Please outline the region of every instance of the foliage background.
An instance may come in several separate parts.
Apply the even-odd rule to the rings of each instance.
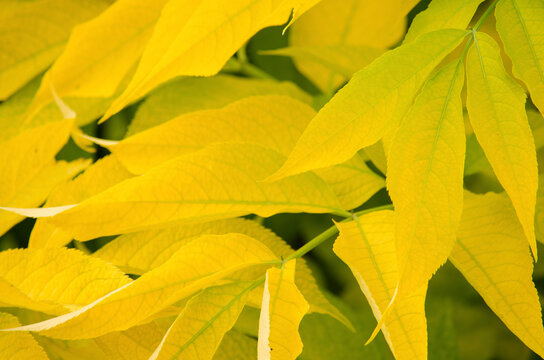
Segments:
[[[426,303],[429,339],[429,359],[496,359],[511,360],[540,359],[515,337],[485,304],[481,298],[456,269],[448,261],[430,281]],[[374,328],[375,320],[366,301],[349,269],[332,251],[333,237],[306,256],[321,288],[327,289],[333,302],[352,320],[358,332],[353,333],[333,318],[318,314],[309,314],[303,319],[300,330],[304,345],[302,359],[393,359],[381,334],[375,342],[365,348],[364,343]],[[298,71],[289,57],[262,55],[261,51],[286,47],[288,36],[282,35],[283,27],[271,27],[258,32],[249,42],[246,49],[249,61],[276,79],[290,81],[313,96],[316,102],[324,101],[325,97],[314,84]],[[284,239],[295,249],[301,246],[331,226],[330,215],[281,214],[265,219],[263,224]],[[122,139],[140,103],[125,108],[108,121],[99,125],[94,122],[82,128],[84,133],[100,138],[113,139]],[[0,251],[12,248],[26,247],[35,219],[25,219],[0,238]],[[103,158],[109,151],[97,145],[94,155],[83,151],[70,140],[57,156],[57,160],[72,160],[80,158]],[[542,255],[535,265],[534,281],[539,293],[544,295],[544,260]],[[357,210],[391,203],[386,190],[382,189]],[[423,0],[409,13],[407,29],[415,16],[427,7],[431,0]],[[95,251],[114,237],[104,237],[85,243],[89,250]],[[254,319],[259,314],[243,311],[240,323]],[[472,180],[472,190],[490,190],[482,186],[477,178]],[[544,247],[539,243],[539,251],[544,254]],[[248,329],[256,333],[258,329]],[[73,243],[67,247],[74,247]]]

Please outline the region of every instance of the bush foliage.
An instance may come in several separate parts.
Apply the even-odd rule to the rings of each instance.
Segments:
[[[0,4],[0,235],[0,359],[398,359],[534,359],[544,356],[544,335],[539,294],[544,290],[544,268],[537,258],[544,231],[544,8],[543,0],[384,0],[43,0],[5,1]]]

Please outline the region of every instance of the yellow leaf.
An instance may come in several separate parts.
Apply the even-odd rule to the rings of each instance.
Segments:
[[[130,103],[140,98],[158,85],[177,76],[189,75],[208,76],[215,75],[239,47],[258,31],[266,27],[286,23],[294,8],[297,16],[304,12],[304,7],[317,1],[313,0],[268,1],[262,0],[217,0],[212,2],[188,0],[171,0],[165,5],[152,36],[147,45],[133,77],[126,90],[114,102],[104,116],[105,119],[116,113]]]
[[[198,224],[183,224],[162,229],[145,231],[122,235],[110,242],[93,254],[98,257],[115,265],[126,272],[139,275],[151,270],[164,263],[180,248],[197,237],[210,234],[217,235],[232,233],[240,233],[251,237],[259,241],[272,250],[277,257],[287,257],[293,252],[292,248],[284,241],[268,229],[253,221],[236,218]],[[298,287],[310,305],[310,311],[326,314],[334,317],[348,327],[352,328],[351,322],[336,308],[332,305],[319,289],[310,269],[305,260],[302,258],[297,261],[297,276],[295,281]]]
[[[515,76],[522,80],[528,88],[534,103],[540,110],[544,114],[544,41],[542,40],[544,36],[544,30],[542,23],[544,16],[544,3],[539,0],[502,0],[497,4],[495,13],[497,25],[497,30],[504,45],[505,50],[512,61]]]
[[[33,80],[7,100],[0,105],[0,142],[8,140],[27,130],[54,122],[63,120],[64,118],[58,106],[52,99],[37,112],[33,116],[29,116],[26,112],[38,88],[41,78],[39,77]],[[103,113],[112,99],[96,98],[78,98],[70,97],[62,99],[66,104],[78,114],[74,122],[80,126],[87,124],[93,121]]]
[[[531,247],[535,260],[537,255],[534,227],[534,220],[538,175],[535,146],[525,110],[525,95],[521,87],[512,80],[505,72],[500,55],[498,46],[492,38],[483,33],[476,33],[474,43],[467,54],[467,108],[471,124],[475,134],[498,179],[512,201]]]
[[[78,205],[49,218],[50,222],[83,241],[100,236],[136,231],[179,220],[192,221],[208,221],[253,213],[266,217],[282,212],[336,213],[346,215],[346,211],[342,210],[335,196],[322,179],[311,173],[304,174],[272,183],[260,181],[279,167],[284,158],[274,151],[256,145],[239,143],[226,143],[210,146],[198,152],[179,157],[159,166],[142,176],[126,180],[93,197],[89,198]],[[32,210],[32,215],[43,211],[47,214],[51,208]]]
[[[132,281],[116,268],[102,260],[87,256],[75,249],[57,248],[59,249],[17,249],[0,252],[0,284],[6,284],[12,291],[3,294],[1,301],[15,307],[27,307],[34,310],[57,314],[77,309]],[[30,300],[35,304],[29,304],[14,292],[16,292]]]
[[[232,102],[249,96],[268,95],[282,95],[289,96],[311,105],[311,98],[292,83],[239,77],[220,74],[212,77],[186,77],[167,83],[153,91],[139,107],[128,129],[127,136],[131,136],[138,132],[163,123],[185,113],[202,110],[222,108]]]
[[[0,332],[0,358],[12,360],[26,360],[30,359],[37,360],[49,360],[43,349],[38,344],[31,334],[27,333],[14,333]],[[0,329],[6,329],[4,328],[19,326],[20,324],[16,317],[10,314],[4,313],[0,313]]]
[[[463,200],[463,179],[465,148],[465,133],[461,95],[464,80],[463,61],[456,61],[449,64],[436,73],[425,85],[395,135],[388,158],[387,187],[395,208],[396,230],[396,247],[399,271],[398,298],[414,290],[418,289],[428,282],[434,273],[446,260],[455,242],[457,228],[461,217]]]
[[[179,249],[167,262],[130,283],[117,289],[76,311],[38,323],[11,329],[11,331],[36,331],[46,336],[64,339],[72,339],[96,337],[112,331],[125,330],[142,322],[154,314],[202,289],[219,284],[227,277],[238,271],[276,262],[274,254],[258,241],[241,234],[209,235],[199,238]],[[196,268],[193,264],[200,264]]]
[[[218,110],[206,110],[184,114],[169,121],[125,139],[107,148],[116,155],[123,165],[130,171],[136,174],[141,174],[162,163],[175,157],[196,151],[210,144],[226,142],[248,142],[272,149],[284,155],[289,153],[306,126],[315,114],[314,110],[308,105],[286,96],[269,95],[244,98]]]
[[[68,182],[58,185],[51,193],[45,205],[47,207],[68,204],[78,203],[109,188],[110,187],[132,176],[119,162],[114,156],[108,156],[91,165],[86,171],[76,178]],[[37,220],[31,233],[28,248],[59,247],[66,245],[72,240],[72,236],[49,222],[47,218]]]
[[[56,184],[70,178],[86,166],[85,162],[79,161],[72,163],[60,162],[54,165],[54,156],[67,140],[73,123],[71,120],[64,120],[28,130],[6,141],[0,143],[0,166],[2,173],[0,180],[0,206],[7,206],[32,207],[39,206],[46,198],[49,193]],[[23,219],[19,216],[0,210],[0,235],[6,232],[13,225]]]
[[[538,295],[532,280],[533,266],[532,260],[524,234],[510,202],[505,195],[495,194],[477,195],[465,192],[465,205],[457,242],[450,256],[450,260],[485,300],[489,307],[496,313],[512,332],[530,348],[541,356],[544,356],[544,332]]]
[[[66,308],[57,304],[47,303],[36,301],[31,298],[9,282],[0,276],[0,293],[2,294],[2,298],[0,301],[0,307],[11,307],[16,306],[20,308],[24,308],[51,314],[62,314],[66,312]]]
[[[258,345],[258,360],[273,360],[278,359],[285,360],[296,359],[301,352],[303,345],[298,330],[300,322],[309,309],[308,304],[295,284],[295,270],[296,258],[283,264],[281,270],[277,268],[271,268],[267,270],[259,322]]]
[[[387,160],[383,139],[368,147],[364,148],[364,152],[367,156],[372,162],[375,167],[383,174],[387,174]]]
[[[427,9],[419,13],[414,19],[404,39],[404,44],[412,41],[422,34],[438,30],[451,28],[464,29],[468,26],[478,7],[484,0],[459,0],[455,1],[445,0],[433,0],[429,5]]]
[[[233,329],[226,333],[218,349],[213,358],[213,360],[230,360],[234,359],[239,360],[254,360],[256,357],[257,341],[250,337],[241,333],[234,329]]]
[[[360,70],[369,64],[384,52],[384,50],[367,46],[339,45],[314,45],[312,46],[294,46],[262,52],[263,55],[272,55],[287,56],[291,57],[306,76],[315,81],[323,91],[330,91],[348,79],[356,72]]]
[[[45,200],[52,190],[60,183],[72,177],[84,169],[90,164],[89,160],[80,159],[69,163],[62,161],[56,162],[51,165],[47,165],[31,179],[27,183],[21,184],[18,192],[11,197],[8,201],[2,203],[9,207],[31,207],[40,205]],[[0,215],[0,233],[8,229],[15,224],[24,218],[13,213],[3,212]]]
[[[544,175],[540,175],[539,186],[537,197],[536,209],[535,213],[536,235],[538,239],[541,243],[544,243]]]
[[[190,299],[184,309],[171,326],[149,360],[182,358],[187,360],[194,359],[198,360],[211,359],[219,346],[225,333],[230,330],[238,318],[247,300],[249,293],[263,282],[263,279],[250,282],[238,282],[209,288]]]
[[[76,27],[72,33],[64,51],[44,77],[31,107],[30,115],[52,100],[51,85],[62,99],[67,96],[88,97],[108,97],[113,95],[123,79],[131,70],[144,50],[145,45],[151,34],[166,0],[121,0],[114,3],[98,16],[91,20]]]
[[[358,153],[353,158],[341,164],[316,171],[317,174],[329,185],[336,195],[343,209],[352,209],[357,207],[365,202],[379,190],[385,186],[385,182],[383,178],[371,170],[366,164],[362,155]]]
[[[306,129],[283,167],[270,178],[270,180],[284,177],[310,170],[325,167],[343,162],[352,157],[359,149],[374,144],[387,132],[394,128],[411,105],[414,97],[427,77],[443,58],[457,46],[466,35],[466,31],[448,29],[422,35],[414,41],[386,53],[365,68],[354,75],[350,82],[333,97],[331,101],[322,108]]]
[[[3,2],[0,22],[0,100],[4,100],[20,88],[35,76],[48,67],[61,52],[72,28],[76,25],[93,17],[105,9],[110,1],[104,0],[93,1],[89,0],[37,0],[35,1],[17,1],[9,3]]]
[[[165,334],[154,321],[146,324],[133,327],[127,330],[118,332],[114,332],[95,338],[94,340],[106,355],[108,359],[123,360],[147,360],[152,354],[154,350],[158,345]]]
[[[343,59],[342,63],[357,66],[358,62],[353,59],[363,57],[371,61],[366,51],[352,51],[358,47],[368,47],[378,49],[386,49],[399,41],[404,33],[406,24],[405,16],[407,12],[399,0],[383,0],[379,2],[364,0],[323,0],[305,14],[292,26],[289,36],[289,45],[294,46],[293,50],[303,49],[305,53],[311,52],[310,56],[294,56],[295,63],[302,73],[314,82],[322,91],[330,91],[338,86],[356,71],[362,69],[368,62],[348,74],[337,75],[311,59],[317,57],[324,60],[329,64],[336,64],[339,57]],[[351,47],[351,51],[345,52],[346,47]],[[325,53],[320,53],[325,47]],[[375,56],[380,55],[374,51]]]
[[[393,296],[398,282],[398,271],[394,230],[395,218],[393,211],[380,211],[367,214],[351,222],[345,223],[337,223],[340,232],[339,236],[335,242],[333,250],[351,269],[371,307],[376,319],[381,319]],[[427,287],[425,283],[424,285],[409,295],[398,299],[384,321],[382,331],[391,350],[397,360],[412,359],[427,359],[427,334],[425,312],[425,296]]]

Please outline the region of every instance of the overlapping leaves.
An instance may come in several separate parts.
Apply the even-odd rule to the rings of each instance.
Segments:
[[[162,1],[120,0],[112,4],[84,2],[53,36],[0,63],[0,98],[7,98],[52,62],[47,72],[0,105],[1,189],[0,232],[5,232],[25,215],[39,216],[27,249],[0,252],[0,306],[21,308],[20,321],[8,313],[0,314],[2,349],[0,355],[42,358],[63,348],[65,358],[81,358],[84,352],[105,358],[217,359],[257,355],[259,359],[296,359],[304,349],[298,326],[307,311],[331,315],[350,327],[350,322],[319,289],[307,263],[299,257],[338,230],[333,252],[349,266],[396,359],[426,359],[428,354],[425,303],[428,281],[448,258],[504,323],[531,350],[544,357],[541,307],[531,278],[538,240],[543,241],[543,182],[537,163],[543,145],[541,117],[526,101],[525,86],[536,109],[543,110],[544,8],[540,0],[498,0],[483,9],[472,30],[466,29],[482,0],[435,0],[415,18],[402,41],[407,12],[416,4],[412,1],[321,1],[312,0]],[[237,50],[260,29],[289,21],[295,21],[287,48],[273,53],[293,57],[298,68],[331,100],[316,113],[309,104],[319,104],[291,84],[221,75],[209,78],[181,78],[151,90],[177,76],[214,76]],[[72,178],[89,165],[86,161],[62,162],[54,158],[74,128],[102,115],[104,120],[152,92],[138,109],[127,136],[118,142],[93,139],[112,153]],[[284,242],[256,222],[237,217],[300,213],[329,213],[344,219],[295,254]],[[260,309],[258,342],[236,327],[239,315],[251,307]],[[466,176],[495,177],[502,194],[477,195],[462,189],[472,187]],[[386,185],[392,201],[391,209],[353,211]],[[75,244],[107,235],[121,235],[92,254],[63,247],[76,238]],[[4,27],[15,26],[11,14],[41,10],[46,0],[27,4],[9,3]],[[478,30],[494,10],[499,36],[491,37]],[[62,120],[56,93],[77,111],[76,119]],[[497,39],[512,60],[514,80],[510,75]],[[333,96],[334,90],[348,79],[348,83]],[[369,163],[385,173],[386,181]]]

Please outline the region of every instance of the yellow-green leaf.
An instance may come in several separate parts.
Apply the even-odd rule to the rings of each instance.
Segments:
[[[544,3],[539,0],[502,0],[497,4],[495,13],[497,25],[497,30],[504,45],[505,50],[512,61],[515,76],[522,80],[528,88],[533,101],[543,114],[544,112],[544,27],[541,25],[544,18]]]
[[[344,162],[350,158],[360,149],[376,142],[387,132],[393,129],[412,104],[414,97],[427,77],[443,58],[457,46],[466,35],[467,31],[448,29],[422,35],[412,42],[386,53],[362,70],[354,75],[350,82],[334,96],[332,100],[322,108],[306,129],[285,164],[273,177],[275,179]]]
[[[276,0],[272,1],[258,0],[219,0],[214,2],[187,0],[171,0],[164,7],[153,33],[147,45],[133,77],[126,90],[114,102],[103,118],[107,118],[121,110],[125,106],[143,96],[158,85],[177,76],[187,75],[208,76],[216,74],[239,47],[258,31],[266,27],[286,23],[293,10],[298,17],[304,10],[306,6],[314,4],[316,0]]]
[[[384,174],[388,173],[387,172],[387,159],[385,151],[385,147],[383,141],[381,140],[376,143],[370,146],[366,147],[363,151],[372,162],[375,167]]]
[[[67,96],[88,97],[108,97],[113,95],[125,76],[129,73],[140,57],[157,21],[166,0],[121,0],[114,3],[98,16],[87,22],[76,27],[72,33],[64,51],[44,77],[32,105],[32,113],[39,109],[52,99],[51,86],[63,98]]]
[[[113,291],[79,310],[42,322],[12,329],[12,331],[36,331],[47,336],[64,339],[72,339],[96,337],[112,331],[121,331],[141,323],[154,314],[202,289],[219,284],[227,277],[232,276],[235,272],[257,266],[276,262],[274,254],[257,240],[240,234],[210,235],[201,237],[182,247],[164,264],[143,275],[136,280]]]
[[[9,333],[0,331],[0,358],[12,360],[26,360],[30,359],[37,360],[49,360],[46,354],[30,333]],[[16,317],[10,314],[0,312],[0,329],[19,326],[20,324]]]
[[[457,242],[450,256],[450,260],[485,300],[488,305],[501,319],[515,335],[540,356],[544,356],[544,332],[538,295],[532,280],[533,266],[531,255],[524,234],[511,203],[504,194],[475,195],[467,192],[465,196],[465,205]]]
[[[371,170],[366,164],[363,156],[358,153],[355,156],[346,162],[335,166],[317,170],[316,173],[329,185],[336,195],[343,209],[352,209],[357,207],[365,202],[379,190],[385,186],[385,182],[383,178]]]
[[[174,359],[179,358],[201,360],[211,359],[219,346],[226,332],[230,330],[238,318],[247,300],[249,293],[261,284],[263,279],[250,282],[237,282],[220,286],[208,288],[188,301],[183,311],[174,322],[152,355],[148,360],[165,359]]]
[[[540,175],[539,187],[538,192],[536,208],[535,215],[535,221],[536,227],[535,226],[536,236],[540,242],[544,243],[544,175]]]
[[[0,167],[2,171],[0,178],[0,206],[9,207],[35,207],[41,204],[55,185],[71,177],[81,170],[87,163],[79,161],[74,163],[61,162],[54,165],[54,156],[67,140],[73,124],[72,120],[64,120],[28,130],[0,144]],[[0,210],[0,234],[4,233],[12,226],[22,219],[22,217]]]
[[[237,218],[197,224],[184,224],[157,230],[151,230],[121,235],[97,251],[94,255],[115,265],[126,272],[140,275],[164,263],[180,248],[197,237],[209,234],[218,235],[232,233],[240,233],[256,239],[272,250],[277,257],[287,257],[293,252],[292,248],[284,241],[268,229],[253,221]],[[309,267],[303,258],[297,261],[297,275],[295,280],[296,284],[310,305],[310,311],[326,314],[334,317],[348,327],[352,327],[349,321],[337,308],[332,305],[319,289]]]
[[[249,96],[268,95],[272,94],[289,96],[298,100],[311,104],[311,98],[293,84],[289,82],[280,82],[250,78],[245,78],[220,74],[213,77],[186,77],[167,83],[153,91],[138,108],[136,113],[130,124],[127,135],[131,136],[138,132],[163,123],[185,113],[202,110],[222,108],[232,102]]]
[[[47,68],[62,51],[70,32],[75,25],[93,17],[105,9],[110,1],[106,0],[37,0],[33,1],[17,1],[9,3],[3,2],[0,18],[0,101],[5,99],[42,71]]]
[[[222,218],[235,217],[251,213],[266,217],[282,212],[336,213],[347,214],[341,208],[336,197],[322,179],[311,173],[303,174],[273,183],[260,181],[279,167],[284,159],[280,154],[257,145],[242,143],[225,143],[210,146],[200,151],[177,158],[155,168],[143,176],[126,180],[68,210],[49,218],[50,222],[81,240],[86,240],[101,236],[136,231],[179,220],[193,221],[208,221]],[[43,211],[47,214],[51,210],[44,208],[31,211],[32,215]]]
[[[345,79],[364,67],[368,62],[359,63],[360,59],[373,60],[372,55],[379,56],[375,49],[369,54],[364,48],[386,49],[399,41],[404,33],[406,24],[405,16],[407,12],[398,0],[383,0],[379,2],[364,0],[323,0],[305,14],[292,26],[289,36],[289,42],[293,50],[299,52],[303,50],[307,55],[294,57],[296,66],[323,91],[330,91],[342,84]],[[316,57],[329,64],[334,64],[338,67],[337,60],[342,59],[342,63],[352,67],[362,65],[350,73],[339,76],[315,61]],[[351,46],[351,51],[344,52]]]
[[[46,206],[56,206],[60,205],[78,203],[109,188],[110,187],[132,176],[120,163],[114,156],[108,156],[91,165],[86,171],[76,178],[68,182],[58,185],[51,193],[45,205]],[[56,226],[50,223],[47,218],[37,219],[31,234],[28,247],[31,248],[54,247],[60,247],[66,245],[72,240],[72,236]]]
[[[340,233],[334,245],[334,251],[351,269],[369,303],[376,318],[380,320],[393,297],[398,281],[398,271],[395,240],[395,220],[393,211],[381,211],[367,214],[354,221],[337,224]],[[425,305],[426,283],[424,285],[407,296],[398,299],[382,326],[382,331],[391,350],[397,360],[412,359],[427,359],[427,334],[425,312]]]
[[[319,84],[324,91],[331,90],[360,70],[369,64],[384,52],[384,50],[367,46],[339,45],[316,45],[314,46],[294,46],[263,52],[264,55],[271,55],[288,56],[292,58],[302,70],[310,68],[312,76],[309,78],[319,82],[322,77],[327,83],[322,80],[323,84]],[[329,79],[332,79],[329,84]]]
[[[63,313],[77,309],[132,281],[115,267],[102,260],[88,256],[75,249],[57,248],[59,249],[17,249],[0,252],[0,284],[7,284],[12,291],[3,294],[1,301],[12,306],[21,307],[27,307],[34,310],[57,314]],[[17,292],[33,302],[31,305],[26,301],[21,302],[21,297],[14,293]]]
[[[484,0],[458,0],[454,1],[446,0],[432,0],[427,9],[418,14],[414,19],[404,39],[404,43],[412,41],[420,35],[426,33],[442,29],[452,28],[465,29],[474,15],[478,7]]]
[[[33,336],[41,347],[45,350],[50,360],[111,360],[112,358],[105,355],[104,353],[95,342],[94,339],[71,340],[71,341],[55,339],[50,338],[33,334]]]
[[[531,247],[533,254],[536,260],[536,243],[534,231],[534,220],[538,175],[535,146],[525,110],[525,95],[521,87],[510,78],[504,70],[498,46],[492,38],[483,33],[476,33],[474,43],[467,54],[467,107],[471,124],[475,134],[498,179],[512,201]]]
[[[210,144],[226,142],[248,142],[272,149],[286,156],[291,150],[308,123],[315,114],[314,110],[308,105],[287,96],[268,95],[244,98],[218,110],[206,110],[184,114],[169,121],[127,138],[107,148],[116,155],[123,165],[130,171],[136,174],[141,174],[162,163],[175,157],[196,151]]]
[[[96,343],[100,348],[106,354],[108,359],[125,360],[147,360],[152,354],[154,350],[158,345],[165,334],[154,321],[149,323],[133,327],[124,331],[116,332],[112,332],[94,339]]]
[[[396,247],[399,271],[399,286],[397,296],[402,296],[425,285],[433,274],[446,260],[455,242],[457,228],[461,217],[463,200],[463,179],[465,148],[465,133],[461,95],[464,80],[463,61],[454,61],[437,72],[425,85],[395,135],[388,158],[387,187],[395,208],[396,230]]]
[[[258,345],[258,360],[295,360],[302,351],[303,345],[298,330],[300,322],[309,309],[308,303],[295,285],[295,268],[296,260],[294,259],[283,264],[281,269],[271,268],[267,271],[259,322]]]
[[[536,110],[531,109],[527,109],[527,115],[529,122],[533,135],[535,144],[535,148],[538,150],[544,147],[544,117]]]
[[[257,341],[253,338],[246,335],[234,329],[233,329],[226,333],[218,349],[213,358],[213,360],[230,360],[234,359],[241,360],[254,360],[256,357]]]

